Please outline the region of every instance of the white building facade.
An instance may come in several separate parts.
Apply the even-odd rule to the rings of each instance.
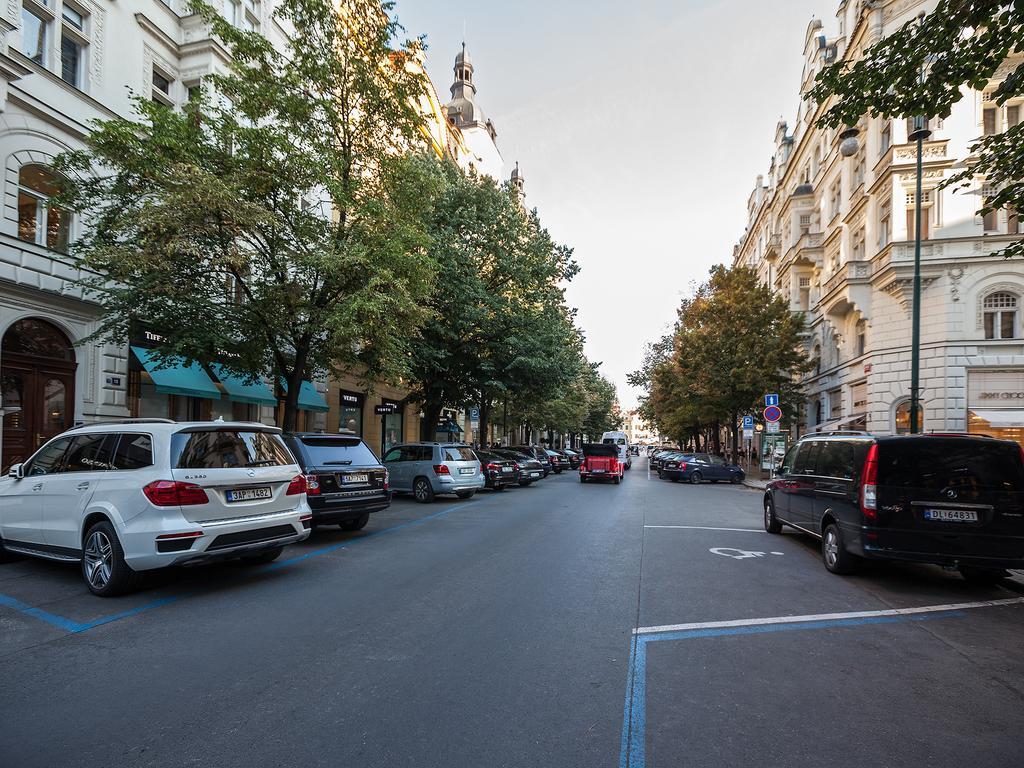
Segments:
[[[734,250],[734,264],[755,268],[763,282],[788,299],[793,310],[805,313],[808,322],[807,351],[819,362],[806,381],[808,400],[800,430],[863,429],[880,434],[908,432],[916,170],[916,145],[908,141],[908,120],[861,119],[858,150],[851,158],[840,155],[838,131],[820,127],[818,119],[828,107],[803,98],[793,130],[784,121],[777,125],[774,155],[767,176],[760,176],[748,202],[748,226]],[[924,143],[922,208],[921,393],[924,430],[980,433],[1024,441],[1024,262],[1003,260],[996,252],[1022,236],[1016,212],[1003,210],[983,217],[978,212],[988,191],[982,177],[966,190],[938,189],[940,182],[960,169],[977,137],[1007,129],[1024,119],[1024,99],[997,107],[987,96],[1018,61],[1010,61],[983,92],[966,91],[948,118],[930,120],[931,135]],[[820,68],[839,59],[858,57],[872,44],[935,5],[934,0],[895,0],[888,2],[839,2],[837,36],[826,37],[821,21],[812,20],[806,33],[801,93],[807,94]]]
[[[133,339],[129,347],[81,343],[98,328],[99,306],[76,286],[77,272],[65,255],[67,243],[75,238],[80,222],[47,202],[55,187],[50,162],[63,151],[80,148],[93,120],[134,117],[131,100],[133,93],[173,106],[183,104],[205,75],[227,66],[227,52],[209,36],[200,17],[188,14],[181,0],[10,0],[0,11],[0,157],[3,163],[3,215],[0,227],[0,412],[3,422],[0,463],[4,468],[26,457],[45,440],[77,422],[132,415],[213,418],[220,415],[273,420],[274,406],[259,407],[259,398],[195,397],[168,393],[165,387],[156,386],[130,349],[151,347],[146,338]],[[285,34],[260,0],[212,0],[233,23],[283,41]]]

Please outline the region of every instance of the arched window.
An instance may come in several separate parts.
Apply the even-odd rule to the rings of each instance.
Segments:
[[[68,245],[70,226],[70,213],[51,203],[50,198],[58,192],[59,177],[45,166],[37,164],[26,164],[19,170],[18,195],[18,238],[24,241],[39,244],[58,251],[65,251]]]
[[[1004,339],[1017,338],[1019,329],[1018,314],[1018,297],[1011,293],[1002,291],[987,295],[983,301],[985,339]]]
[[[896,434],[910,434],[910,399],[900,402],[897,406],[894,413],[894,430]],[[923,433],[924,427],[924,407],[919,403],[918,424],[918,431]]]

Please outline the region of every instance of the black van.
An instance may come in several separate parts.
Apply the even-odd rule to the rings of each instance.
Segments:
[[[785,524],[821,538],[824,565],[832,573],[851,573],[860,558],[898,560],[954,566],[969,580],[994,581],[1004,576],[1007,568],[1024,568],[1024,454],[1018,443],[968,435],[923,435],[880,437],[847,433],[806,437],[793,446],[785,457],[778,477],[769,483],[764,498],[764,526],[769,533],[778,534]]]

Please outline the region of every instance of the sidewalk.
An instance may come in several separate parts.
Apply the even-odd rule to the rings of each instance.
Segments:
[[[748,476],[744,478],[743,484],[751,488],[762,490],[766,488],[768,481],[760,478],[756,478]]]

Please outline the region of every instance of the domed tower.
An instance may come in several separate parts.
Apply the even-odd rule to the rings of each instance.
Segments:
[[[477,88],[474,79],[474,66],[464,43],[462,49],[455,58],[454,73],[454,81],[450,89],[452,97],[445,108],[446,116],[450,124],[460,131],[472,157],[469,161],[469,166],[481,173],[499,181],[505,178],[502,159],[496,143],[497,132],[493,124],[486,116],[476,100]]]
[[[517,197],[520,203],[524,205],[525,199],[525,180],[520,170],[518,160],[511,174],[510,181]]]

